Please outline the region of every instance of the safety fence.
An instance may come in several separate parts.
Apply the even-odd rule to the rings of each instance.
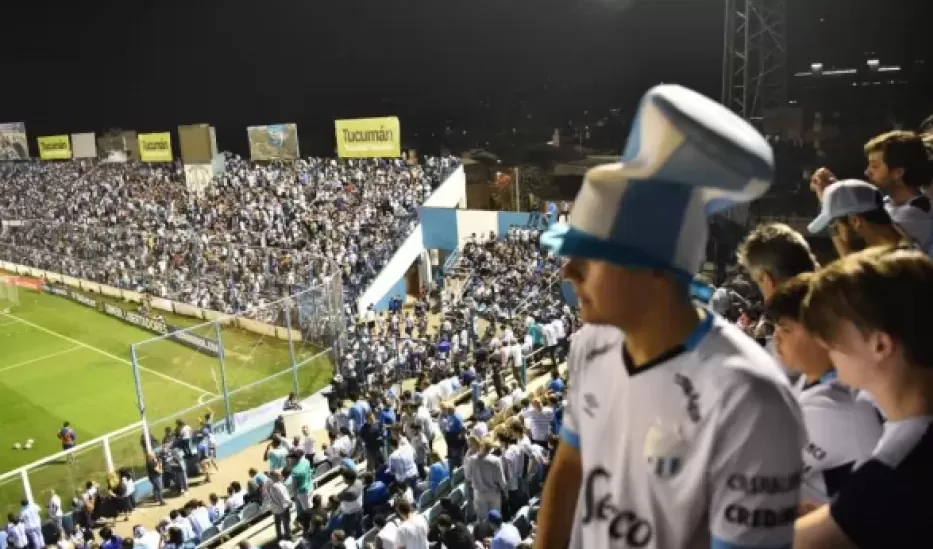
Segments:
[[[339,277],[235,316],[26,266],[0,260],[0,269],[38,283],[31,289],[60,297],[154,334],[152,338],[129,345],[140,420],[65,451],[0,475],[0,512],[17,511],[21,499],[46,501],[54,490],[67,505],[91,480],[105,484],[108,474],[126,467],[138,478],[145,477],[145,452],[160,443],[166,431],[174,431],[180,422],[197,429],[203,421],[212,424],[215,433],[229,433],[281,411],[284,398],[292,392],[300,399],[311,396],[330,382],[345,328],[341,281]]]

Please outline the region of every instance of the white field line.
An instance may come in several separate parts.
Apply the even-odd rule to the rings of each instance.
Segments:
[[[78,346],[75,346],[67,349],[35,358],[11,365],[0,368],[0,373],[38,362],[48,359],[63,355],[78,349],[82,347]]]
[[[16,320],[24,324],[69,342],[78,346],[88,349],[115,360],[124,364],[132,365],[131,362],[118,356],[97,348],[93,346],[51,330],[42,326],[8,313],[0,313],[1,315],[11,319]],[[175,383],[184,386],[201,394],[214,394],[210,392],[184,381],[165,374],[161,372],[139,365],[139,369],[150,373],[156,376]]]
[[[20,320],[16,319],[12,320],[9,320],[5,322],[0,322],[0,328],[10,325],[20,323]]]

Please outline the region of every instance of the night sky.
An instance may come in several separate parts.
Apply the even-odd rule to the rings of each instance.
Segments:
[[[207,122],[217,126],[220,148],[245,146],[245,125],[296,121],[303,136],[313,131],[331,137],[333,118],[398,114],[405,132],[431,132],[446,125],[468,128],[482,118],[488,125],[509,124],[522,105],[539,116],[565,118],[577,111],[630,105],[648,87],[661,81],[682,83],[719,98],[723,5],[720,0],[349,0],[327,3],[316,0],[138,1],[24,2],[5,8],[3,37],[6,48],[0,97],[0,121],[25,121],[30,135],[103,130],[114,127],[141,131],[174,129],[178,124]],[[841,58],[877,49],[892,57],[906,55],[906,48],[929,45],[930,2],[892,0],[882,3],[859,0],[789,0],[788,40],[794,69],[808,64],[811,57]]]

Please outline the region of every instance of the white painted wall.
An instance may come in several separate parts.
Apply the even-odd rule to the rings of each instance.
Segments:
[[[459,238],[461,242],[472,234],[483,235],[487,235],[491,232],[498,233],[498,211],[474,210],[457,211],[457,226]]]

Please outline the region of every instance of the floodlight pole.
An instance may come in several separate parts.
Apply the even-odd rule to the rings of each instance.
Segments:
[[[721,102],[747,120],[757,122],[762,119],[766,110],[787,104],[786,0],[725,0],[724,37]]]

